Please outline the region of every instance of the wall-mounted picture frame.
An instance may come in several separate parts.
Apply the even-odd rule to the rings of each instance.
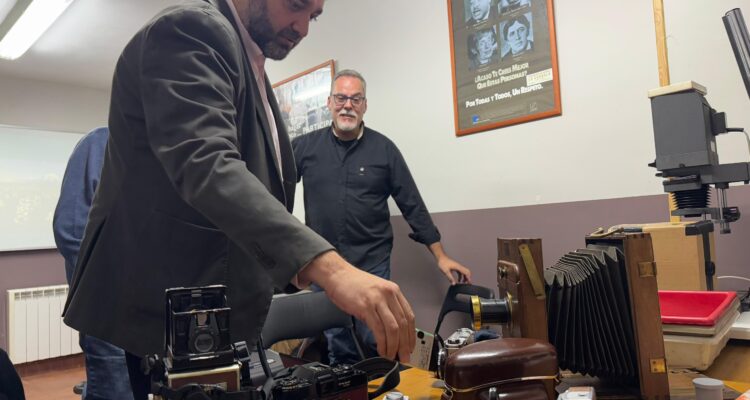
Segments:
[[[455,126],[456,135],[461,136],[562,114],[554,21],[553,0],[447,0],[449,18]]]
[[[274,94],[277,100],[281,114],[289,135],[291,139],[331,125],[332,117],[327,105],[327,99],[330,92],[331,84],[334,73],[334,61],[330,60],[277,83],[273,85]]]

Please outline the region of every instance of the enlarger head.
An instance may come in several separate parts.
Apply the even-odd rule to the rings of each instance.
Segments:
[[[656,156],[656,160],[650,166],[658,170],[657,176],[665,178],[663,183],[665,192],[672,193],[676,203],[676,208],[671,215],[689,217],[709,216],[720,224],[722,233],[730,233],[729,223],[738,220],[740,215],[738,207],[727,207],[726,190],[732,182],[750,183],[750,162],[720,164],[715,136],[730,131],[743,131],[737,128],[727,128],[725,113],[715,111],[706,100],[706,88],[694,82],[684,82],[648,91],[651,100]],[[727,13],[723,18],[746,89],[750,96],[750,41],[741,11],[736,8]],[[717,189],[719,207],[710,207],[711,186]]]
[[[726,118],[725,114],[714,110],[705,99],[706,88],[694,82],[684,82],[650,91],[656,155],[656,161],[650,165],[658,170],[657,176],[665,178],[663,182],[665,192],[672,193],[676,204],[676,210],[672,211],[672,215],[687,217],[709,216],[720,223],[722,233],[729,233],[729,223],[739,219],[739,210],[735,207],[727,207],[725,190],[733,182],[747,182],[750,178],[750,163],[720,164],[716,141],[716,135],[727,132]],[[719,196],[719,207],[710,207],[711,185],[717,189]]]

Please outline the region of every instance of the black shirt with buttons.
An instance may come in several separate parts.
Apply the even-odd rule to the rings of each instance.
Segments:
[[[298,181],[303,180],[306,224],[332,244],[347,261],[367,271],[383,262],[391,254],[393,237],[387,200],[392,196],[414,233],[409,235],[413,240],[428,245],[440,241],[440,235],[432,220],[403,157],[393,142],[381,133],[365,127],[361,138],[349,141],[342,141],[335,136],[331,126],[296,138],[292,142],[297,167]]]

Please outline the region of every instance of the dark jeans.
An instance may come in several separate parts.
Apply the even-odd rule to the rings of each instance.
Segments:
[[[89,335],[81,335],[79,342],[84,354],[86,370],[86,383],[83,393],[83,400],[133,400],[126,369],[125,354],[123,350],[109,343]]]
[[[344,328],[333,328],[325,331],[324,333],[328,343],[329,359],[330,365],[345,364],[353,364],[362,360],[358,352],[354,339],[348,329]],[[365,358],[377,356],[377,347],[373,332],[368,328],[364,322],[354,318],[354,329],[359,339]],[[383,262],[368,270],[367,272],[388,280],[390,279],[390,256]],[[313,284],[312,289],[318,291],[323,290]]]
[[[147,400],[150,392],[150,377],[144,374],[141,368],[141,362],[142,358],[134,355],[128,352],[125,352],[128,374],[133,395],[134,400]]]
[[[24,389],[20,378],[6,352],[0,348],[0,400],[24,400],[25,396]]]

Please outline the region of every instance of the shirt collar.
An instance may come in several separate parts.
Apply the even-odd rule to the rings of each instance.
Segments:
[[[230,9],[236,25],[237,25],[242,42],[247,51],[256,73],[263,71],[266,58],[260,48],[252,38],[242,22],[235,7],[233,0],[224,0]]]

